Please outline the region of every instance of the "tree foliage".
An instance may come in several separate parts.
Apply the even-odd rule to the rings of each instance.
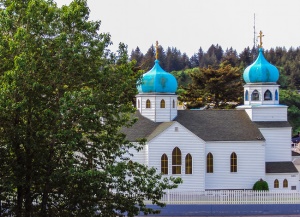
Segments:
[[[253,186],[253,190],[263,190],[268,191],[269,189],[268,183],[262,179],[258,180]]]
[[[180,100],[187,102],[188,107],[196,107],[210,104],[215,108],[223,108],[230,105],[227,103],[232,102],[238,102],[241,100],[242,92],[241,69],[237,67],[233,67],[227,62],[223,62],[216,68],[209,66],[206,68],[199,68],[201,70],[190,73],[192,81],[185,90],[181,97],[180,95]]]
[[[146,207],[143,201],[146,199],[162,206],[158,201],[163,194],[163,190],[175,187],[179,180],[162,179],[155,169],[148,168],[137,163],[129,163],[127,158],[122,157],[132,149],[141,149],[142,145],[129,143],[120,131],[121,127],[133,124],[130,114],[134,112],[131,101],[136,92],[135,83],[139,74],[133,70],[134,63],[128,62],[126,46],[121,43],[118,54],[111,53],[107,48],[111,42],[109,34],[99,34],[100,21],[89,21],[89,11],[85,0],[74,0],[70,5],[58,8],[52,0],[0,0],[0,111],[0,184],[1,216],[9,215],[18,216],[110,216],[126,212],[128,216],[135,216],[141,211],[147,214],[157,212]]]
[[[280,103],[288,106],[288,119],[289,123],[293,126],[293,133],[296,134],[300,131],[300,95],[297,91],[285,90],[281,90],[280,93]]]

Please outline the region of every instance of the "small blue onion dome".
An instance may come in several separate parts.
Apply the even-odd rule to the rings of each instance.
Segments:
[[[259,48],[259,54],[255,62],[249,66],[245,69],[243,74],[243,78],[246,83],[257,83],[272,82],[276,82],[279,78],[279,72],[277,68],[266,60],[263,53],[264,53],[263,48]]]
[[[151,70],[144,74],[143,73],[142,82],[137,87],[139,93],[175,93],[177,89],[178,86],[176,78],[171,74],[163,70],[159,64],[159,60],[155,60],[155,64]]]

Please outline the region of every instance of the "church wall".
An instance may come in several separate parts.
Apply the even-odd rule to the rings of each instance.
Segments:
[[[206,147],[205,160],[208,153],[212,153],[213,157],[213,164],[214,166],[213,173],[206,173],[206,190],[213,189],[252,189],[255,182],[261,178],[264,179],[265,177],[265,149],[264,142],[263,141],[259,142],[207,142]],[[230,157],[233,152],[235,152],[237,156],[237,172],[230,172]]]
[[[183,183],[179,185],[177,190],[184,191],[191,191],[196,190],[201,191],[205,189],[204,171],[205,165],[204,157],[205,147],[204,141],[200,139],[193,134],[184,127],[178,123],[174,123],[173,125],[168,128],[163,132],[149,142],[149,166],[157,168],[157,172],[160,173],[161,171],[161,156],[165,153],[168,157],[168,175],[163,175],[166,176],[180,177],[183,179]],[[181,150],[181,158],[182,162],[181,167],[181,174],[172,174],[172,152],[176,146]],[[185,158],[188,153],[192,155],[192,174],[185,174]]]
[[[140,107],[139,109],[137,105],[137,107],[141,114],[149,119],[153,121],[155,120],[155,107],[154,103],[155,101],[155,97],[153,96],[146,96],[144,97],[137,97],[137,100],[140,100]],[[146,108],[146,100],[149,99],[151,103],[151,107],[150,108]]]
[[[174,108],[173,108],[172,104],[172,100],[175,99],[175,103],[177,97],[172,96],[168,95],[169,96],[163,95],[159,95],[155,97],[156,113],[156,122],[166,122],[174,119],[175,116],[177,116],[177,108],[176,103]],[[165,108],[160,108],[161,99],[165,101]]]
[[[141,114],[151,120],[157,122],[164,122],[172,120],[177,116],[177,95],[138,95],[137,98],[137,107]],[[151,104],[150,108],[146,108],[146,102],[149,98]],[[160,107],[162,98],[165,102],[165,108]],[[175,103],[175,107],[173,109],[173,99]]]
[[[142,150],[138,151],[134,149],[130,149],[129,152],[134,155],[132,156],[131,156],[128,154],[122,155],[125,157],[129,157],[133,162],[137,162],[141,164],[148,165],[148,144],[146,144],[143,148]]]
[[[283,174],[282,173],[278,174],[267,174],[266,177],[266,181],[268,182],[269,190],[295,190],[299,191],[299,181],[298,179],[299,177],[297,173],[287,173]],[[283,187],[283,183],[284,179],[287,179],[288,183],[288,187],[286,188]],[[279,183],[279,188],[274,188],[274,181],[277,179]]]
[[[266,162],[290,161],[292,160],[291,153],[291,129],[290,127],[287,127],[283,128],[260,128],[260,130],[266,140]]]
[[[246,111],[252,121],[287,121],[287,106],[274,106],[270,107],[266,106],[267,107],[261,107],[249,109],[246,109]]]

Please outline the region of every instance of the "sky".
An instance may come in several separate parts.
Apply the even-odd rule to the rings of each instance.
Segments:
[[[224,50],[231,47],[239,53],[246,47],[252,48],[260,30],[263,32],[263,48],[268,49],[278,47],[295,48],[300,46],[300,0],[87,0],[91,20],[101,20],[100,32],[110,33],[113,44],[110,48],[114,52],[120,42],[126,43],[129,53],[138,46],[144,55],[151,45],[155,45],[156,41],[166,50],[169,47],[175,47],[190,57],[198,51],[201,46],[205,53],[212,44],[221,46]],[[72,1],[70,0],[56,0],[58,6],[67,5]],[[255,26],[256,34],[254,38],[254,13],[255,15]]]

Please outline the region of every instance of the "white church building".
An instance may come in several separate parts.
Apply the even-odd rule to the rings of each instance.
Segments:
[[[234,110],[177,110],[177,82],[175,77],[161,68],[157,59],[152,69],[143,75],[142,82],[138,87],[139,93],[136,97],[136,104],[138,121],[130,128],[123,130],[130,142],[137,142],[144,137],[148,140],[142,151],[133,152],[132,160],[155,168],[166,177],[182,177],[183,183],[179,185],[178,190],[185,191],[224,190],[252,189],[255,182],[261,179],[267,181],[270,190],[294,190],[299,191],[299,173],[292,161],[291,150],[291,127],[287,120],[287,106],[279,104],[279,85],[276,83],[279,77],[279,70],[265,59],[263,50],[261,47],[256,61],[245,69],[243,76],[245,82],[244,89],[244,105],[239,106]]]

